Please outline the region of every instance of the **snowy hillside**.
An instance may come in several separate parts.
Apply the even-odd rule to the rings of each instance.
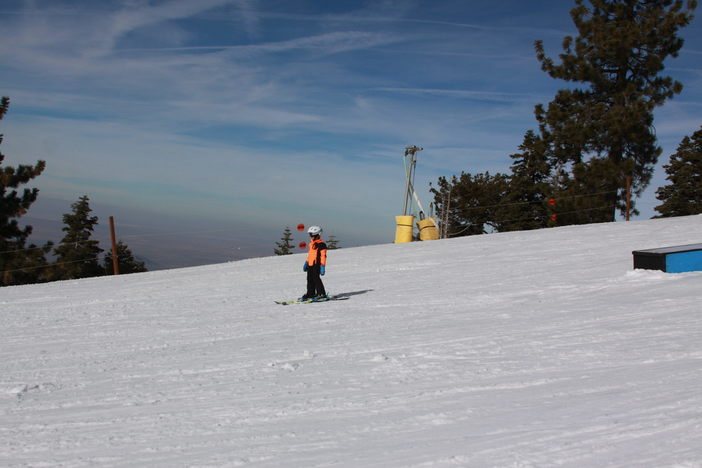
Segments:
[[[332,250],[324,280],[328,290],[350,296],[349,301],[281,306],[272,301],[299,296],[304,290],[303,255],[263,258],[210,266],[126,276],[0,289],[0,466],[92,466],[435,467],[456,466],[483,467],[702,467],[702,273],[669,274],[632,269],[632,250],[702,242],[702,216],[518,232],[421,243]]]

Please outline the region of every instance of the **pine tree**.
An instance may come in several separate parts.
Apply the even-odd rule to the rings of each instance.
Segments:
[[[604,168],[612,173],[606,176],[605,194],[599,204],[611,205],[611,210],[591,211],[588,221],[613,221],[617,208],[624,210],[626,176],[632,176],[633,194],[640,195],[650,181],[654,167],[661,152],[653,128],[653,110],[682,91],[682,84],[668,76],[661,76],[666,58],[677,56],[684,42],[677,34],[679,29],[690,23],[697,1],[689,0],[685,10],[682,1],[666,0],[590,0],[587,7],[584,0],[576,0],[576,7],[570,11],[579,35],[565,37],[559,65],[546,56],[542,41],[535,42],[537,56],[543,70],[552,77],[584,86],[560,90],[546,108],[538,104],[535,111],[542,139],[549,144],[548,156],[553,167],[569,168],[569,191],[596,185],[593,181],[601,175]],[[587,164],[590,159],[608,160],[610,164]]]
[[[51,266],[46,257],[53,247],[53,242],[48,242],[42,246],[38,246],[32,243],[28,244],[20,242],[16,244],[17,249],[1,252],[0,257],[4,257],[4,261],[0,258],[0,268],[4,268],[0,277],[0,286],[31,284],[50,281],[52,277]]]
[[[549,226],[551,212],[549,206],[549,200],[554,196],[553,171],[546,158],[546,148],[542,139],[532,131],[527,131],[522,144],[519,148],[522,152],[511,156],[515,163],[511,166],[512,173],[509,179],[509,189],[501,204],[496,211],[496,219],[499,223],[500,231],[525,230],[543,228]]]
[[[283,237],[281,238],[281,242],[277,242],[274,251],[275,255],[287,255],[292,254],[294,250],[294,246],[292,243],[293,238],[290,227],[288,225],[284,230]]]
[[[460,177],[453,176],[450,181],[444,177],[440,177],[438,181],[438,187],[430,190],[434,195],[434,202],[439,218],[446,221],[450,227],[447,237],[456,237],[482,234],[501,229],[496,214],[500,203],[504,200],[508,189],[508,177],[499,173],[490,176],[489,172],[474,175],[462,172]]]
[[[616,197],[617,193],[613,188],[621,184],[619,175],[620,173],[614,162],[608,159],[594,158],[573,165],[571,173],[563,177],[560,189],[557,193],[557,207],[558,225],[586,224],[613,221],[612,217],[618,206]],[[637,210],[633,207],[633,214],[638,214]]]
[[[26,243],[33,230],[31,226],[20,227],[18,221],[36,200],[38,195],[38,189],[24,189],[22,193],[18,193],[19,186],[27,183],[42,173],[45,167],[45,162],[40,160],[36,165],[21,165],[16,168],[8,166],[0,166],[0,286],[30,283],[44,281],[46,272],[44,268],[47,264],[45,256],[51,249],[50,242],[42,247]],[[3,97],[0,101],[0,121],[4,117],[9,107],[9,98]],[[0,165],[4,159],[4,155],[0,152]],[[4,136],[0,134],[0,144]]]
[[[669,164],[663,166],[668,175],[666,180],[670,181],[669,185],[657,189],[657,198],[663,203],[654,208],[660,213],[660,217],[682,216],[698,214],[702,213],[702,127],[690,137],[686,136],[679,145],[676,153],[671,156]]]
[[[339,245],[340,241],[335,237],[336,236],[330,235],[326,241],[327,249],[330,250],[335,250],[340,248]]]
[[[125,274],[143,272],[148,271],[143,262],[137,261],[128,246],[119,240],[116,246],[117,252],[119,274]],[[113,258],[112,251],[108,250],[105,256],[104,263],[104,269],[106,274],[112,274],[114,270],[113,267]]]
[[[89,199],[86,195],[79,198],[79,200],[71,205],[72,213],[63,215],[63,221],[66,226],[62,229],[66,234],[54,252],[56,256],[55,278],[60,280],[84,278],[104,275],[104,270],[100,264],[99,257],[103,250],[98,245],[98,241],[90,239],[98,220],[98,217],[90,216],[91,210],[89,204]]]

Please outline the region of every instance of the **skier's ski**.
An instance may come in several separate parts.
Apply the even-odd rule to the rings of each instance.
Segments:
[[[333,301],[344,300],[350,299],[348,296],[335,295],[337,296],[329,296],[323,299],[319,299],[299,300],[301,299],[282,301],[273,301],[277,304],[283,305],[312,303]]]
[[[274,301],[276,304],[285,305],[295,304],[304,303],[300,300],[288,300],[286,301]]]

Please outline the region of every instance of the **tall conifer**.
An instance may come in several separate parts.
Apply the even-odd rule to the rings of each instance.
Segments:
[[[523,143],[519,148],[521,152],[511,156],[514,162],[511,167],[512,173],[509,179],[509,188],[501,206],[495,211],[501,231],[537,229],[549,226],[550,220],[550,206],[548,200],[553,196],[553,170],[546,157],[546,148],[541,139],[532,131],[528,131],[525,135]]]
[[[430,188],[434,196],[434,203],[437,209],[439,218],[451,227],[446,237],[454,237],[483,234],[489,232],[501,230],[501,225],[496,214],[499,205],[504,199],[508,189],[508,180],[506,176],[500,173],[492,175],[488,172],[474,175],[462,172],[460,177],[453,176],[450,180],[445,177],[440,177],[438,181],[438,188]]]
[[[50,242],[42,247],[26,243],[33,230],[31,226],[20,227],[18,220],[30,207],[36,200],[39,192],[37,188],[30,189],[26,188],[20,193],[18,188],[41,174],[45,167],[45,162],[40,160],[36,165],[21,165],[17,167],[0,166],[0,286],[30,283],[44,280],[45,271],[43,267],[47,264],[45,256],[51,248]],[[3,97],[0,101],[0,121],[8,110],[10,102],[8,97]],[[4,155],[0,152],[0,165],[4,159]],[[0,144],[4,136],[0,135]]]
[[[669,164],[663,166],[668,175],[667,179],[671,184],[658,188],[656,197],[663,203],[654,209],[660,213],[660,217],[682,216],[702,213],[702,127],[690,137],[686,136],[679,145],[676,153],[671,156]]]
[[[274,253],[277,255],[285,255],[292,254],[294,250],[294,246],[292,243],[293,238],[291,230],[289,226],[284,229],[283,237],[281,238],[281,242],[276,242],[276,248],[274,248]]]
[[[99,257],[103,250],[98,245],[98,241],[90,239],[98,222],[98,217],[90,216],[91,210],[89,203],[89,199],[86,195],[79,198],[79,200],[71,205],[72,212],[63,216],[65,226],[62,230],[66,233],[58,246],[54,250],[56,257],[55,279],[74,279],[98,276],[104,275],[104,270],[99,261]]]
[[[536,113],[542,140],[550,145],[548,154],[552,165],[567,168],[562,182],[573,201],[573,208],[590,214],[573,219],[577,222],[610,221],[614,219],[615,207],[623,208],[625,178],[632,176],[634,194],[639,195],[649,183],[661,149],[657,144],[653,124],[653,110],[682,91],[682,84],[668,76],[661,75],[666,57],[676,57],[683,44],[677,32],[691,21],[696,0],[688,0],[686,7],[678,0],[590,0],[587,6],[584,0],[576,0],[576,7],[570,12],[578,32],[578,37],[565,36],[559,64],[547,57],[542,41],[536,41],[535,47],[542,69],[554,78],[574,83],[573,87],[560,90],[548,107],[536,106]],[[575,197],[583,188],[601,190],[596,200]],[[607,164],[589,161],[593,159],[606,160]],[[604,177],[604,184],[594,181]],[[610,208],[597,210],[602,205]]]
[[[148,271],[143,262],[136,260],[132,252],[126,244],[121,241],[119,241],[116,246],[117,252],[117,258],[119,274],[125,274],[143,272]],[[113,256],[111,248],[105,255],[104,264],[105,273],[109,275],[113,274],[114,269],[113,264]]]

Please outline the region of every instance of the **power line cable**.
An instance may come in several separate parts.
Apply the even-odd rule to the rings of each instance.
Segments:
[[[610,206],[604,206],[600,207],[569,211],[556,213],[558,215],[564,215],[578,213],[617,208],[612,205]],[[507,220],[500,220],[500,223],[508,223],[520,221],[545,219],[549,217],[549,215],[544,215],[542,216],[531,216],[517,219]],[[449,234],[449,236],[455,236],[464,232],[475,225],[470,225],[459,231]]]
[[[48,264],[39,266],[20,268],[17,269],[0,271],[0,274],[16,272],[21,271],[31,271],[44,268],[51,268],[70,264],[86,262],[95,260],[99,262],[100,256],[93,257],[79,260],[65,262],[53,263]]]

